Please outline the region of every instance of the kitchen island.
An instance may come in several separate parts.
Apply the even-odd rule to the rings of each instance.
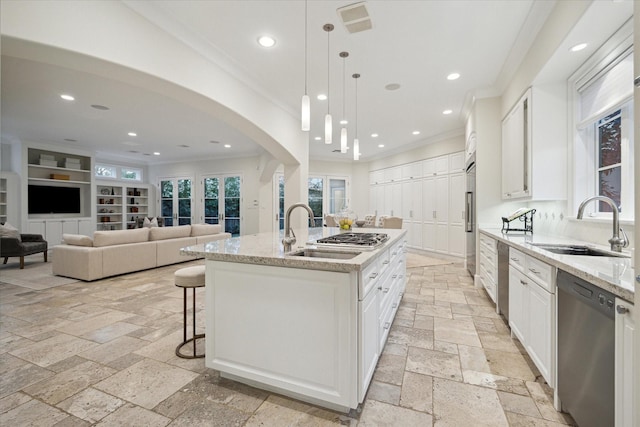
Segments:
[[[339,228],[324,228],[294,230],[299,243],[286,253],[281,242],[282,233],[260,233],[184,248],[182,254],[204,256],[206,265],[205,315],[206,319],[206,366],[220,371],[221,376],[332,409],[347,412],[362,403],[404,291],[406,279],[406,231],[394,229],[354,229],[355,233],[383,233],[389,236],[387,241],[373,249],[313,244],[320,238],[340,234]]]

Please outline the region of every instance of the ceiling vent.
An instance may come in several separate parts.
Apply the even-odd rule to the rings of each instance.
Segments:
[[[352,34],[372,29],[372,24],[365,2],[360,2],[336,9],[347,31]]]

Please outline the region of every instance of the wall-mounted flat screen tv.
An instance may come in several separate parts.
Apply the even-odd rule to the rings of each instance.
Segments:
[[[73,213],[81,213],[81,201],[80,188],[76,187],[42,186],[38,185],[28,185],[28,214]]]

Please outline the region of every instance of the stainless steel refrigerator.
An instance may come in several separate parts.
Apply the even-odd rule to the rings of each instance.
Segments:
[[[476,158],[475,153],[467,160],[466,175],[466,204],[465,213],[466,249],[466,259],[467,269],[473,278],[476,273],[476,199]]]

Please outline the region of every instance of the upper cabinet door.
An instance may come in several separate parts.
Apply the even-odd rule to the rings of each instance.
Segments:
[[[522,97],[502,122],[502,193],[503,199],[508,199],[526,197],[529,195],[530,180],[529,167],[530,121],[530,90]]]

